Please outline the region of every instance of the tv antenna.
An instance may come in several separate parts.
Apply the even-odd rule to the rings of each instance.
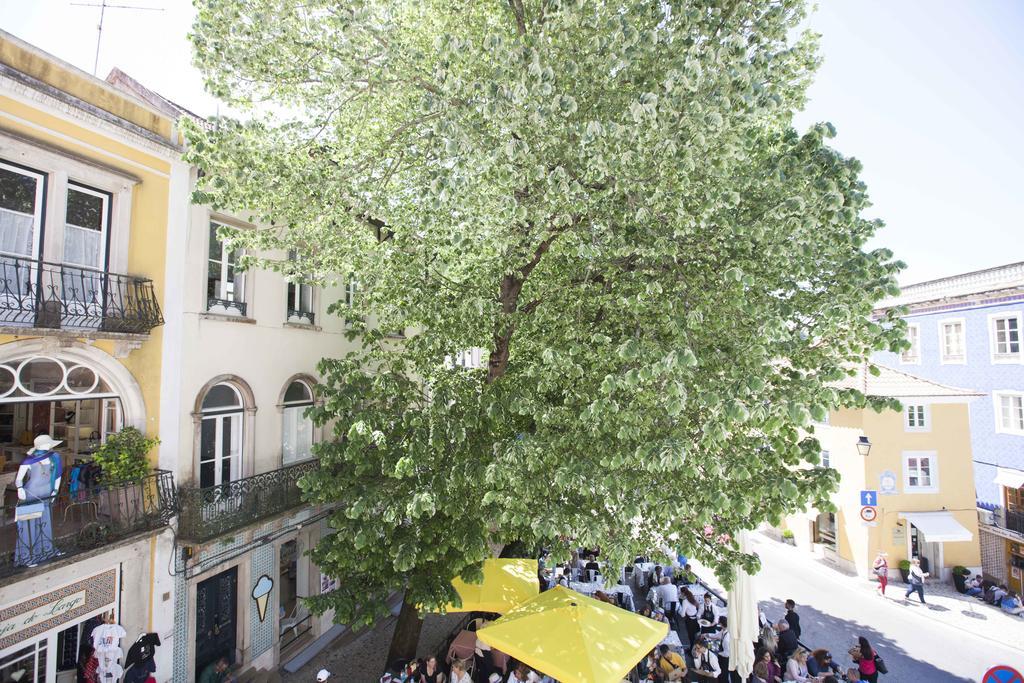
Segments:
[[[120,9],[150,11],[164,11],[164,8],[138,6],[132,5],[111,4],[104,0],[100,0],[100,2],[70,2],[70,5],[86,7],[96,7],[100,8],[100,15],[97,27],[97,42],[94,62],[93,75],[97,76],[98,64],[104,19],[106,9]]]

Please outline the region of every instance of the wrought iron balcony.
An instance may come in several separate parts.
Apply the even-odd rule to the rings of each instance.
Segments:
[[[1018,534],[1024,535],[1024,512],[1017,511],[1005,510],[1003,515],[1005,519],[1005,528]]]
[[[148,279],[19,257],[4,255],[0,257],[0,324],[40,328],[82,330],[138,334],[147,334],[155,327],[163,323],[161,311],[155,295],[152,281]]]
[[[220,309],[225,313],[233,308],[240,317],[245,317],[247,312],[247,306],[246,302],[212,297],[208,297],[207,310],[211,312],[220,312],[216,309]]]
[[[288,321],[311,325],[315,325],[315,316],[312,312],[288,308]]]
[[[199,542],[211,539],[303,505],[302,493],[297,483],[301,477],[319,468],[319,461],[311,460],[253,476],[206,488],[178,486],[178,497],[180,508],[178,536],[183,539]]]
[[[157,529],[168,524],[176,509],[175,493],[172,472],[157,470],[138,482],[79,484],[71,491],[71,481],[63,482],[57,495],[45,501],[39,516],[21,521],[14,521],[18,501],[15,491],[5,491],[3,522],[0,526],[0,578],[10,576],[29,568],[105,546],[110,543],[138,533]]]

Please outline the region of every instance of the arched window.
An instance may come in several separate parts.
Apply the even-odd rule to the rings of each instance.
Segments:
[[[233,385],[226,383],[219,383],[209,389],[202,401],[199,464],[199,486],[205,488],[222,484],[238,479],[241,475],[241,466],[244,410],[241,394]]]
[[[282,465],[286,465],[312,457],[313,429],[312,419],[306,415],[308,409],[314,405],[313,391],[308,383],[302,380],[294,380],[288,385],[283,398]]]

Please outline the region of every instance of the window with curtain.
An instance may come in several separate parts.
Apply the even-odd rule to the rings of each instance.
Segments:
[[[34,172],[0,161],[0,254],[33,258],[38,257],[40,232],[41,232],[45,178],[43,174]]]
[[[295,380],[288,387],[285,393],[283,403],[282,460],[282,465],[286,465],[313,457],[313,423],[311,418],[307,416],[307,412],[314,404],[312,389],[305,381]]]
[[[1016,315],[993,318],[992,338],[994,359],[1017,359],[1021,353],[1021,340],[1020,317]]]
[[[106,240],[110,200],[110,195],[81,185],[69,184],[66,204],[63,263],[104,271],[106,264]]]
[[[942,323],[941,328],[941,344],[942,352],[941,361],[945,363],[959,363],[964,361],[965,357],[965,344],[964,325],[963,321],[951,321]]]

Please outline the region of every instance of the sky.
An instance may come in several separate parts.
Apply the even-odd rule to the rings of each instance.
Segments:
[[[1024,260],[1024,124],[1024,2],[1017,0],[821,0],[807,26],[822,35],[823,64],[812,87],[808,106],[795,120],[800,130],[817,121],[831,121],[840,133],[832,142],[843,154],[861,159],[873,206],[866,215],[887,223],[868,247],[889,247],[907,266],[900,281],[902,285]],[[158,8],[163,11],[106,9],[97,73],[103,78],[115,65],[155,91],[203,116],[215,113],[218,104],[203,92],[201,79],[193,67],[187,36],[194,12],[190,0],[113,0],[111,4]],[[0,27],[87,71],[93,72],[99,8],[78,6],[100,0],[0,0]]]

